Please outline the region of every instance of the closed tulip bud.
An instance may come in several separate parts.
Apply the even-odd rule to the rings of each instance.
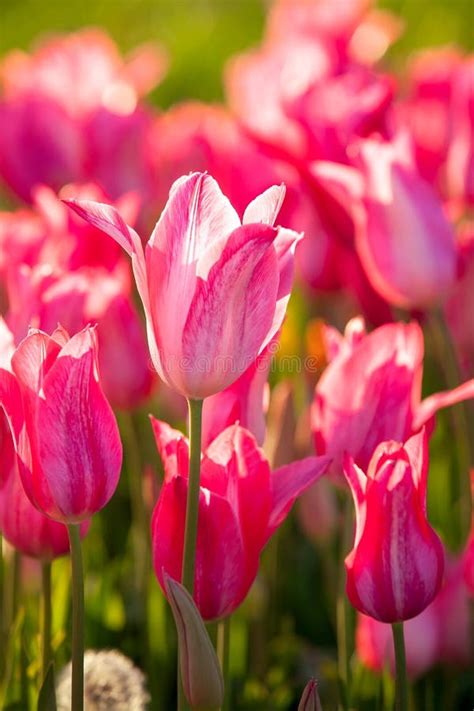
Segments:
[[[304,690],[298,707],[298,711],[323,711],[321,706],[317,689],[317,683],[315,679],[311,679],[306,686]]]
[[[167,595],[172,610],[176,625],[178,637],[181,677],[186,698],[193,709],[213,709],[221,706],[224,699],[224,683],[218,659],[200,614],[191,596],[183,586],[165,574],[164,578]]]
[[[21,397],[23,421],[19,415],[12,426],[20,474],[26,494],[37,508],[52,519],[66,523],[80,523],[105,506],[113,494],[117,485],[122,461],[122,449],[116,420],[100,386],[97,365],[97,342],[94,328],[88,327],[71,338],[60,327],[50,336],[40,331],[32,331],[19,345],[12,358],[12,369],[17,380]]]
[[[354,547],[345,560],[347,575],[346,590],[352,605],[361,612],[383,622],[395,623],[415,617],[429,605],[440,589],[444,568],[444,552],[440,539],[429,525],[426,514],[426,492],[428,468],[428,445],[426,431],[423,429],[405,443],[385,442],[376,449],[365,475],[348,455],[345,460],[344,471],[353,494],[356,510],[356,527]]]
[[[247,370],[270,342],[281,326],[292,287],[295,248],[300,236],[290,230],[273,227],[284,197],[284,187],[273,186],[248,205],[241,222],[235,210],[211,177],[201,173],[195,173],[175,181],[169,199],[144,251],[139,237],[112,206],[88,201],[66,201],[79,215],[114,238],[130,255],[138,291],[144,305],[151,358],[159,375],[169,386],[189,398],[202,399],[226,389]]]

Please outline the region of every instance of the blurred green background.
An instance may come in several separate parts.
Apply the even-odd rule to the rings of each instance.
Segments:
[[[4,52],[14,47],[28,48],[39,36],[49,33],[70,31],[88,25],[97,25],[106,28],[123,49],[131,49],[139,42],[157,40],[169,51],[171,63],[169,73],[152,98],[159,106],[166,107],[178,100],[190,99],[213,100],[222,98],[222,68],[227,58],[239,50],[258,43],[261,36],[266,10],[270,3],[259,0],[94,0],[68,0],[0,0],[0,50]],[[456,42],[468,49],[474,47],[474,0],[382,0],[377,7],[390,9],[400,15],[406,22],[405,33],[392,50],[392,56],[397,60],[416,48]],[[334,0],[334,3],[345,2],[352,0]]]

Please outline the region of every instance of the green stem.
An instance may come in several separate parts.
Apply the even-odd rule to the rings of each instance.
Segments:
[[[72,609],[73,613],[72,626],[72,675],[71,698],[71,711],[83,711],[84,705],[84,581],[80,534],[80,528],[78,524],[69,524],[68,529],[70,545],[72,572]]]
[[[408,688],[405,650],[403,622],[392,623],[392,628],[395,656],[396,678],[396,694],[395,707],[396,711],[408,711]]]
[[[193,595],[197,536],[199,503],[200,481],[202,412],[203,401],[188,399],[189,413],[189,432],[190,452],[188,486],[186,513],[182,575],[182,585]]]
[[[231,618],[228,616],[218,622],[217,631],[217,655],[219,659],[223,676],[225,693],[224,702],[221,708],[221,711],[229,711],[230,707],[230,695],[229,672],[230,629]]]
[[[42,681],[44,681],[52,657],[51,644],[51,622],[52,618],[51,597],[51,562],[43,562],[42,567]]]
[[[190,450],[187,500],[182,569],[182,583],[192,596],[194,588],[195,565],[197,538],[199,504],[200,482],[201,446],[202,411],[203,401],[188,399],[189,419],[189,442]],[[180,674],[179,659],[178,660],[178,711],[184,711],[187,707]]]

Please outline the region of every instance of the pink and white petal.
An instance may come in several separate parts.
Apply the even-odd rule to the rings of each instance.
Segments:
[[[277,293],[277,301],[273,320],[272,324],[260,350],[260,352],[265,348],[279,330],[283,322],[290,297],[293,284],[295,260],[295,250],[298,243],[304,236],[288,229],[278,228],[278,233],[274,245],[277,254],[279,274],[279,283]]]
[[[261,223],[273,226],[281,209],[286,193],[286,188],[283,184],[279,186],[273,186],[269,188],[263,193],[255,198],[247,207],[243,216],[243,224],[256,223]]]
[[[278,286],[278,266],[276,253],[273,244],[277,231],[268,226],[253,224],[240,227],[232,233],[219,260],[210,271],[207,280],[198,279],[195,293],[183,333],[183,356],[191,365],[187,372],[181,373],[188,394],[194,397],[206,397],[226,388],[248,368],[263,348],[263,344],[273,322]]]
[[[429,445],[426,427],[423,427],[420,431],[411,437],[403,446],[408,455],[410,462],[412,471],[413,479],[417,488],[424,513],[426,514],[426,497],[427,481],[429,465]]]
[[[438,410],[463,401],[474,399],[474,379],[472,379],[452,390],[440,392],[432,395],[423,400],[415,411],[413,423],[413,429],[418,429],[428,422],[434,416]]]

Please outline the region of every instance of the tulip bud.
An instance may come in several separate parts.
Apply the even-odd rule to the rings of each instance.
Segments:
[[[440,540],[428,523],[426,511],[426,493],[428,469],[428,442],[425,428],[402,445],[395,442],[385,442],[378,446],[370,462],[366,475],[358,468],[350,457],[346,457],[344,471],[353,494],[356,508],[356,529],[354,547],[346,559],[348,597],[356,609],[380,621],[391,623],[409,619],[421,613],[432,601],[440,589],[444,568],[444,551]]]
[[[204,709],[221,707],[224,697],[224,683],[218,659],[202,619],[191,596],[181,584],[164,574],[164,578],[167,596],[171,606],[176,625],[178,637],[180,665],[182,681],[186,697],[193,709]]]
[[[298,711],[323,711],[321,706],[317,689],[317,683],[315,679],[310,679],[306,686],[304,690],[298,707]]]

